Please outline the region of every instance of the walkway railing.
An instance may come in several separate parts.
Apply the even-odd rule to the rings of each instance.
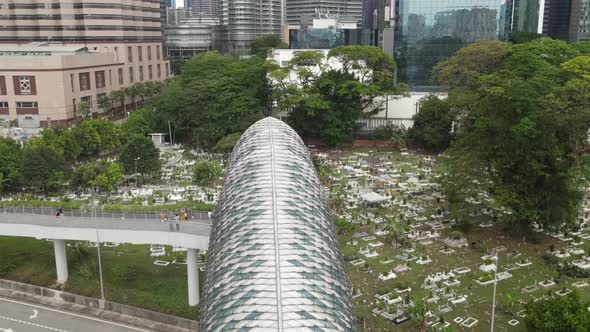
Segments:
[[[77,209],[61,209],[61,213],[63,217],[93,218],[106,219],[146,220],[156,220],[161,221],[161,217],[165,216],[168,220],[172,220],[178,211],[163,210],[158,212],[150,211],[146,210],[142,211],[107,211],[102,207],[93,208],[89,207]],[[29,214],[49,216],[56,216],[58,209],[51,207],[35,207],[13,206],[0,206],[0,213],[23,214]],[[186,209],[187,221],[210,221],[209,212],[197,211]]]

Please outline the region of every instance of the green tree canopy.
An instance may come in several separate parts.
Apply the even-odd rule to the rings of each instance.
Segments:
[[[472,55],[468,58],[477,59],[477,54],[495,54],[488,70],[462,70],[460,63],[465,52],[461,51],[437,68],[439,73],[458,72],[476,73],[462,81],[454,79],[449,95],[449,101],[456,114],[459,125],[458,137],[449,152],[452,158],[450,174],[455,174],[457,179],[466,179],[470,176],[477,176],[481,183],[487,183],[487,190],[495,199],[498,205],[509,208],[513,213],[512,218],[518,229],[532,222],[540,222],[549,228],[576,220],[582,182],[578,181],[581,169],[577,150],[587,139],[587,131],[590,120],[587,87],[588,80],[584,78],[584,59],[575,59],[579,52],[567,43],[546,38],[540,38],[527,43],[514,45],[508,53],[498,44],[490,46],[497,51],[490,52],[484,48],[471,49]],[[455,190],[467,190],[462,186],[454,186]],[[467,60],[465,67],[473,66]],[[449,196],[457,195],[447,190]]]
[[[131,113],[126,121],[121,124],[120,129],[121,135],[121,139],[125,142],[136,136],[140,136],[144,137],[151,132],[151,123],[153,115],[152,111],[146,108],[142,108]]]
[[[439,152],[445,150],[450,144],[452,137],[452,126],[453,118],[451,114],[449,101],[438,98],[437,96],[432,95],[426,97],[420,101],[420,110],[414,117],[414,126],[408,130],[408,138],[422,147],[427,150],[435,152]]]
[[[74,128],[72,129],[59,126],[43,129],[40,136],[32,140],[29,144],[32,145],[45,145],[53,149],[65,159],[66,161],[71,162],[75,161],[79,156],[82,151],[82,147],[79,140],[78,132],[78,128]]]
[[[590,306],[590,303],[584,303],[575,292],[562,297],[560,296],[545,300],[530,302],[526,307],[526,316],[525,320],[528,331],[535,332],[558,332],[581,331],[590,331],[590,315],[587,308]]]
[[[376,102],[377,98],[390,94],[404,94],[408,87],[404,84],[394,85],[395,70],[396,66],[395,61],[380,49],[376,47],[358,46],[343,46],[332,49],[328,54],[328,58],[334,58],[343,64],[342,68],[330,68],[324,61],[324,55],[319,51],[306,51],[296,52],[288,67],[278,68],[270,74],[274,84],[274,98],[279,101],[279,108],[289,110],[289,122],[298,133],[304,137],[313,137],[320,138],[330,145],[335,145],[351,139],[357,120],[379,112],[383,104]]]
[[[0,137],[0,194],[6,189],[14,188],[20,183],[20,173],[22,154],[22,150],[20,144],[14,140],[9,138]]]
[[[134,174],[135,172],[136,158],[137,160],[137,172],[146,175],[157,175],[160,171],[159,151],[154,145],[150,138],[146,137],[135,136],[129,140],[129,141],[122,149],[119,160],[125,174]]]
[[[51,148],[47,146],[39,145],[41,146],[28,146],[24,149],[24,153],[21,164],[21,171],[23,179],[23,183],[27,186],[42,191],[46,193],[57,188],[64,178],[64,161],[61,155]]]
[[[101,118],[95,119],[88,119],[81,122],[80,126],[75,129],[76,135],[80,143],[82,149],[82,153],[91,154],[98,154],[111,152],[119,147],[120,147],[119,128],[107,119]]]
[[[193,169],[193,179],[196,183],[203,184],[208,184],[214,181],[223,175],[223,171],[219,164],[215,162],[201,160],[196,163]]]
[[[258,59],[249,59],[241,60],[223,56],[216,52],[208,52],[194,56],[184,67],[183,74],[165,87],[162,94],[152,100],[148,109],[155,108],[153,123],[154,129],[163,132],[168,132],[168,121],[171,121],[172,129],[177,140],[190,140],[202,147],[211,147],[220,139],[229,134],[243,131],[256,121],[262,117],[264,108],[267,102],[264,92],[266,88],[266,76],[265,61]]]
[[[235,145],[236,145],[242,134],[240,133],[235,133],[228,135],[219,140],[213,149],[214,152],[223,153],[228,153],[232,151]]]
[[[283,42],[279,36],[272,34],[264,35],[258,37],[252,42],[250,47],[253,55],[262,59],[266,59],[269,50],[278,48],[279,49],[283,49],[288,48],[288,45]]]

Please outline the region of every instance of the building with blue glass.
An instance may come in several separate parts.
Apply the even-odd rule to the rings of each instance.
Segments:
[[[214,214],[201,312],[200,326],[202,331],[356,331],[351,295],[347,280],[331,214],[327,206],[324,190],[305,146],[295,131],[282,121],[270,117],[259,121],[246,130],[233,150],[225,176],[225,181],[217,210]]]
[[[506,0],[455,0],[451,1],[433,0],[398,0],[396,10],[397,18],[396,23],[394,57],[398,64],[398,81],[408,83],[414,90],[427,89],[434,86],[432,79],[432,68],[439,62],[448,58],[455,52],[466,45],[479,40],[506,40],[507,11]]]

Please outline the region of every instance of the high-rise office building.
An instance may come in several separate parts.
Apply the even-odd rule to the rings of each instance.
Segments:
[[[590,40],[590,0],[545,0],[545,15],[543,27],[543,33],[553,38],[565,40],[571,42],[575,42],[583,40]]]
[[[360,28],[362,22],[363,10],[363,0],[286,0],[286,11],[287,23],[290,25],[310,25],[313,19],[321,16],[340,17],[355,20]]]
[[[0,17],[4,17],[3,26],[0,30],[0,42],[6,46],[0,59],[0,82],[8,83],[12,88],[0,90],[0,105],[6,106],[3,112],[11,119],[16,119],[17,115],[26,114],[36,124],[51,123],[67,123],[81,116],[76,107],[82,102],[89,106],[92,112],[98,112],[98,101],[109,92],[143,81],[165,79],[169,73],[169,62],[163,59],[160,8],[160,2],[135,0],[80,0],[76,1],[12,0],[8,3],[0,1]]]
[[[282,28],[285,23],[285,11],[284,0],[222,0],[221,5],[221,28],[214,33],[219,37],[216,41],[216,48],[225,53],[244,53],[249,51],[251,43],[257,37],[262,35],[271,34],[281,36]],[[193,0],[194,7],[196,0]]]
[[[220,0],[188,0],[190,3],[190,11],[193,16],[202,16],[214,18],[218,18],[220,16],[221,12],[220,4]]]

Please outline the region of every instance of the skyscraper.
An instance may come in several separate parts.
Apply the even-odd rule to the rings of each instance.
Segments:
[[[191,4],[190,9],[192,15],[197,16],[203,16],[215,18],[219,18],[221,11],[220,4],[220,0],[189,0]]]
[[[363,13],[363,0],[286,0],[287,22],[290,25],[307,25],[311,24],[312,19],[318,17],[318,15],[327,15],[351,18],[357,21],[359,29],[361,25]]]
[[[217,40],[218,49],[224,53],[241,53],[248,52],[252,42],[257,37],[262,35],[271,34],[281,36],[282,27],[285,22],[285,13],[284,0],[222,0],[221,5],[221,21],[222,27],[215,34],[221,37]],[[194,7],[197,0],[193,0]]]
[[[582,40],[590,40],[590,0],[545,0],[545,16],[543,24],[543,34],[556,39],[560,39],[572,42],[576,42]]]
[[[415,91],[436,89],[435,84],[432,80],[432,69],[437,63],[450,57],[453,53],[470,43],[480,40],[504,40],[506,36],[506,17],[507,9],[505,0],[456,0],[452,1],[432,0],[398,0],[395,11],[396,26],[394,56],[398,64],[398,81],[408,83]]]

